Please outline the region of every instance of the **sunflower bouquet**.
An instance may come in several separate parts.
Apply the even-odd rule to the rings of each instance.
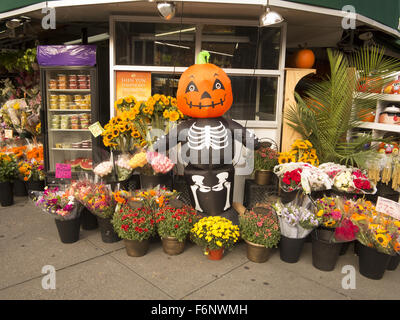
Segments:
[[[115,113],[117,116],[126,111],[128,111],[133,110],[137,103],[137,101],[134,96],[128,96],[123,98],[122,98],[115,101],[114,105],[115,111]]]
[[[225,218],[218,216],[209,216],[201,219],[195,224],[191,230],[190,235],[191,240],[201,247],[202,247],[206,255],[208,252],[208,250],[231,249],[234,245],[238,241],[240,236],[239,227],[235,225],[233,225],[231,221]]]
[[[350,219],[359,229],[355,238],[363,245],[369,247],[374,248],[379,252],[391,255],[400,254],[400,221],[393,218],[383,213],[377,212],[375,206],[370,202],[360,199],[356,203],[351,212],[352,213]]]
[[[317,155],[316,150],[313,146],[310,141],[297,139],[291,146],[291,150],[287,152],[283,152],[279,153],[278,159],[278,163],[281,164],[293,162],[299,162],[308,163],[314,166],[319,166],[319,160]]]

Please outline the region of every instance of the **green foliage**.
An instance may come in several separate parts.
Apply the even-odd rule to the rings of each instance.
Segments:
[[[328,57],[330,65],[330,74],[325,80],[312,83],[303,97],[296,93],[295,94],[297,104],[290,108],[286,117],[290,126],[304,138],[309,140],[316,149],[321,163],[330,161],[355,166],[361,166],[373,154],[373,150],[365,150],[365,145],[377,140],[373,138],[371,134],[364,134],[348,139],[348,132],[360,125],[360,118],[371,112],[371,106],[376,106],[376,100],[380,98],[380,94],[370,95],[358,91],[360,79],[369,78],[369,91],[374,91],[390,81],[387,77],[400,69],[400,61],[395,59],[384,56],[384,50],[379,47],[364,48],[348,57],[341,52],[328,49]]]
[[[24,51],[12,52],[5,52],[0,54],[0,66],[2,66],[9,72],[18,72],[25,71],[32,72],[33,70],[32,64],[36,62],[37,50],[36,48],[31,48]]]
[[[0,182],[8,182],[12,181],[17,178],[18,173],[18,169],[16,160],[14,156],[5,154],[0,154]]]
[[[274,211],[270,205],[266,208],[268,212],[257,213],[252,210],[245,212],[239,216],[239,225],[241,233],[243,239],[256,244],[262,245],[268,248],[278,247],[277,246],[280,240],[280,232],[278,219]]]
[[[169,237],[175,237],[178,241],[183,242],[186,238],[193,226],[197,222],[198,218],[195,210],[189,206],[184,206],[181,208],[177,208],[166,206],[158,211],[155,218],[156,218],[157,231],[160,237],[164,238]]]
[[[111,222],[112,222],[115,231],[121,238],[131,240],[135,240],[142,241],[148,239],[155,234],[156,227],[151,210],[143,208],[132,209],[128,204],[124,204],[119,211],[115,212]]]

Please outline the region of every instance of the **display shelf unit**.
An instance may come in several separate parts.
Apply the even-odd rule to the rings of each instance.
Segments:
[[[50,131],[55,132],[90,132],[90,130],[88,129],[50,129]]]
[[[49,112],[91,112],[91,109],[49,109]]]
[[[92,149],[92,148],[51,148],[51,150],[58,151],[90,151],[91,153]]]
[[[89,93],[92,91],[89,89],[48,89],[48,92],[53,93],[51,92],[58,93],[66,92],[71,93]]]

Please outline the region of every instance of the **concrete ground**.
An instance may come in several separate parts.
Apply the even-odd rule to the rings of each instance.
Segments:
[[[153,242],[146,256],[135,258],[127,256],[123,242],[108,244],[102,242],[99,230],[89,231],[81,230],[81,240],[73,244],[61,244],[53,218],[43,213],[26,198],[16,198],[16,204],[10,207],[0,207],[0,299],[156,299],[197,299],[201,300],[228,299],[248,300],[283,299],[398,299],[400,295],[400,269],[386,272],[382,280],[370,280],[358,274],[358,261],[351,246],[346,255],[341,256],[335,270],[331,272],[322,272],[313,267],[311,261],[311,244],[307,242],[300,260],[297,264],[289,264],[281,261],[277,250],[266,263],[257,264],[249,261],[246,256],[246,248],[244,243],[239,244],[220,261],[209,261],[196,245],[188,244],[183,254],[176,256],[165,255],[159,242]],[[56,290],[46,290],[42,288],[42,267],[50,264],[56,268]],[[342,289],[342,280],[346,275],[341,272],[344,265],[354,265],[356,289]]]

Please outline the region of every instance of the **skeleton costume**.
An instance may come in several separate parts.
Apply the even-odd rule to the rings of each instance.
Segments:
[[[189,163],[185,168],[184,173],[185,179],[188,186],[192,205],[195,209],[204,215],[220,215],[231,208],[233,196],[234,174],[234,168],[232,162],[235,153],[234,146],[234,139],[240,142],[245,146],[258,148],[258,141],[256,137],[235,121],[226,119],[222,117],[215,118],[195,118],[184,121],[170,131],[168,135],[160,137],[158,141],[154,144],[154,149],[162,152],[174,147],[176,144],[181,143],[181,157]]]

